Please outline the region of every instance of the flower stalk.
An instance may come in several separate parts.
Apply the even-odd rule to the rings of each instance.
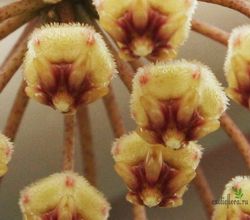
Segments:
[[[5,126],[4,131],[3,133],[13,141],[15,138],[17,134],[19,128],[28,103],[29,99],[25,93],[24,88],[25,90],[26,84],[23,80],[18,91],[9,115]]]
[[[43,0],[22,0],[20,1],[16,1],[0,8],[0,22],[1,22],[9,18],[23,14],[29,13],[33,11],[36,11],[42,8],[46,5]]]
[[[6,20],[1,23],[0,24],[0,40],[1,40],[17,29],[23,25],[27,22],[33,19],[37,14],[33,12],[25,14],[23,14],[10,18]]]
[[[197,32],[214,40],[226,46],[227,46],[229,35],[230,34],[222,30],[221,29],[207,23],[194,19],[192,21],[192,30]]]
[[[91,125],[89,112],[89,108],[86,106],[80,106],[77,112],[77,119],[79,132],[80,144],[81,144],[82,158],[84,166],[84,172],[85,176],[90,183],[95,186],[97,182],[97,176],[96,163],[94,149],[91,130]]]
[[[15,73],[18,70],[22,63],[27,49],[27,43],[29,35],[38,24],[37,21],[33,21],[26,26],[23,32],[10,52],[7,57],[2,64],[0,68],[0,94]]]
[[[63,163],[63,170],[66,171],[72,171],[74,168],[74,131],[75,123],[74,125],[75,116],[73,115],[65,115],[64,118],[64,145],[63,158],[64,156]]]
[[[194,180],[194,184],[202,201],[204,207],[208,216],[210,219],[213,213],[214,209],[212,202],[214,200],[214,196],[212,191],[207,180],[202,168],[199,167],[196,172],[197,172],[197,174]]]
[[[250,4],[248,0],[200,0],[198,1],[205,2],[215,4],[217,4],[225,7],[230,8],[243,14],[247,16],[248,17],[250,17]]]

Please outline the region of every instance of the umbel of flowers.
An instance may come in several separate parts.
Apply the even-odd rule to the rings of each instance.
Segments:
[[[187,188],[187,186],[195,176],[195,171],[201,158],[201,148],[193,141],[210,133],[219,127],[219,118],[226,108],[227,100],[222,88],[212,72],[205,66],[196,62],[189,62],[184,60],[166,63],[150,64],[139,69],[133,81],[133,89],[131,97],[131,113],[138,127],[137,132],[120,138],[115,143],[112,152],[115,162],[115,168],[117,172],[123,179],[128,186],[129,192],[127,196],[127,200],[135,204],[143,204],[150,207],[156,206],[171,207],[175,207],[182,204],[182,197]]]
[[[211,70],[197,62],[184,61],[180,61],[151,64],[139,69],[133,80],[133,90],[131,98],[131,113],[137,125],[137,130],[115,141],[112,151],[115,162],[115,169],[128,186],[129,192],[126,197],[130,202],[139,205],[169,207],[176,207],[182,204],[182,197],[188,185],[196,175],[196,169],[201,158],[201,148],[195,141],[219,128],[219,118],[226,109],[227,99],[220,85]],[[74,113],[79,105],[90,103],[107,94],[109,85],[113,75],[116,71],[115,64],[100,34],[96,33],[92,27],[80,24],[61,24],[53,23],[36,30],[32,35],[28,44],[28,49],[24,61],[24,75],[27,86],[25,90],[28,96],[43,104],[49,105],[63,113]],[[176,56],[178,49],[188,37],[192,15],[197,4],[197,0],[168,0],[167,2],[155,0],[93,0],[99,14],[101,26],[112,36],[120,51],[120,56],[127,61],[143,57],[153,61],[164,60],[171,60]],[[83,178],[72,172],[63,172],[48,177],[26,188],[21,194],[20,205],[24,218],[28,220],[48,219],[87,220],[107,220],[110,207],[102,195],[98,192]],[[2,173],[6,172],[6,165],[9,160],[8,150],[4,149],[5,155],[0,158]],[[56,4],[61,0],[42,0],[46,3]]]

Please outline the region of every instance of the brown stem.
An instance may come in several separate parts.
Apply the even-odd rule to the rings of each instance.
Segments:
[[[27,47],[27,42],[29,35],[38,23],[36,20],[33,21],[29,23],[18,40],[3,63],[0,68],[0,93],[4,89],[7,84],[17,70],[18,70],[22,63],[24,58]]]
[[[107,94],[103,99],[108,116],[114,133],[115,137],[118,138],[122,136],[125,132],[125,128],[119,108],[114,93],[113,89],[110,85],[108,96]]]
[[[75,18],[74,9],[72,3],[71,3],[68,1],[65,0],[60,3],[59,3],[57,7],[57,11],[59,15],[60,19],[60,21],[65,23],[69,23],[74,21],[76,17]]]
[[[134,205],[133,208],[134,220],[147,220],[146,211],[144,206]]]
[[[221,29],[209,24],[193,19],[192,24],[192,30],[197,32],[218,42],[224,45],[227,45],[229,36],[229,33],[226,32],[222,30]]]
[[[0,22],[6,19],[22,14],[28,13],[40,9],[46,5],[43,1],[44,0],[20,0],[15,2],[14,2],[0,8]]]
[[[198,0],[200,1],[210,3],[217,4],[222,6],[227,7],[240,12],[241,13],[249,17],[250,17],[250,2],[249,4],[248,0]]]
[[[15,138],[19,127],[21,123],[23,116],[24,113],[28,103],[29,98],[26,95],[24,90],[26,86],[26,84],[23,80],[18,91],[13,105],[10,113],[8,117],[6,125],[3,133],[13,141],[14,141]]]
[[[65,115],[64,118],[64,146],[63,157],[64,155],[63,164],[63,170],[73,170],[74,168],[74,117],[76,116],[72,115]]]
[[[233,141],[243,157],[246,163],[248,168],[250,168],[250,145],[248,141],[244,135],[241,131],[229,116],[225,113],[220,119],[221,125],[222,126],[224,130]]]
[[[194,183],[201,199],[205,209],[209,218],[210,219],[213,213],[213,206],[212,201],[214,198],[213,192],[212,192],[210,187],[204,174],[203,170],[200,168],[198,168],[196,172],[197,174],[194,180]]]
[[[0,24],[0,40],[4,38],[17,29],[27,22],[33,18],[38,14],[35,13],[25,13],[27,14],[22,14],[8,19],[1,23]]]
[[[88,107],[86,106],[82,106],[78,109],[77,114],[77,118],[79,133],[80,140],[82,152],[82,156],[84,164],[84,172],[86,177],[92,185],[96,186],[96,178],[97,174],[96,173],[96,169],[95,154],[94,154],[92,138],[91,131],[91,125],[89,116]]]

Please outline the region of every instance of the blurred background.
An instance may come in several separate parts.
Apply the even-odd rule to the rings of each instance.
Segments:
[[[0,188],[0,220],[21,220],[21,215],[18,204],[20,190],[36,180],[47,176],[61,170],[62,160],[63,118],[61,114],[48,107],[31,100],[26,111],[15,142],[15,151],[9,167],[9,171],[2,181]],[[92,131],[97,162],[98,176],[98,189],[104,193],[112,205],[110,220],[127,220],[132,219],[131,205],[125,201],[126,187],[113,170],[113,160],[110,153],[111,146],[114,139],[102,100],[99,100],[89,106],[91,114]],[[242,158],[227,135],[221,129],[200,141],[204,148],[204,155],[201,163],[214,193],[219,198],[227,182],[236,175],[244,175],[248,174]],[[192,31],[189,38],[181,50],[178,58],[184,58],[190,60],[198,60],[210,67],[224,85],[224,78],[223,67],[226,51],[225,47]],[[191,220],[195,219],[200,220],[207,219],[199,197],[192,184],[184,197],[184,205],[174,209],[163,209],[159,208],[147,209],[149,220],[163,220],[167,219],[176,220],[184,219]],[[199,3],[195,14],[195,18],[208,22],[230,32],[232,28],[249,23],[249,19],[238,13],[220,6],[203,3]],[[0,96],[0,129],[4,128],[6,120],[22,78],[22,68],[15,75]],[[129,94],[117,76],[113,82],[115,91],[126,127],[128,131],[132,130],[136,127],[129,114]],[[247,136],[250,129],[250,112],[230,101],[229,113]],[[0,42],[0,61],[2,62],[20,34],[23,27],[18,30]],[[76,169],[78,173],[82,174],[81,148],[77,139],[76,146]],[[13,2],[9,0],[0,0],[0,6]]]

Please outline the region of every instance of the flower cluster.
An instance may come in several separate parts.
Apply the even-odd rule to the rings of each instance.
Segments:
[[[101,193],[100,193],[83,178],[72,172],[65,172],[52,175],[46,178],[41,180],[22,191],[21,195],[20,206],[25,220],[30,220],[61,219],[70,220],[106,220],[109,215],[110,206]]]
[[[24,62],[24,71],[25,79],[27,83],[26,92],[29,97],[33,98],[39,102],[53,107],[64,113],[73,113],[80,104],[86,104],[92,102],[108,93],[108,87],[113,75],[116,71],[114,61],[105,44],[101,36],[90,27],[79,24],[51,24],[43,27],[34,32],[28,44],[28,50]]]
[[[95,0],[94,3],[99,14],[101,26],[115,39],[120,49],[120,56],[126,60],[131,60],[140,57],[146,57],[152,60],[170,59],[176,57],[176,51],[183,43],[187,38],[190,28],[191,17],[194,11],[197,1],[195,0],[170,0],[166,1],[152,0]]]
[[[182,204],[182,197],[187,188],[187,186],[196,175],[195,171],[201,158],[201,147],[192,141],[200,138],[215,130],[219,127],[219,119],[221,115],[226,109],[227,99],[220,85],[211,71],[206,67],[196,62],[188,62],[183,60],[167,63],[150,64],[139,69],[133,80],[133,88],[131,98],[131,113],[138,126],[137,132],[122,137],[115,142],[112,152],[115,162],[115,168],[118,174],[123,178],[129,189],[127,200],[135,204],[141,204],[151,207],[155,206],[172,207],[178,206]]]
[[[217,204],[215,207],[214,213],[212,219],[215,220],[226,220],[228,219],[233,220],[246,219],[244,220],[250,219],[250,200],[249,202],[250,194],[250,178],[248,177],[243,177],[239,176],[234,178],[226,185],[226,187],[222,197],[226,202],[222,204]]]
[[[1,134],[0,135],[0,177],[1,177],[7,172],[8,168],[7,166],[11,158],[13,151],[13,146],[12,144],[7,137]]]
[[[141,205],[145,205],[149,207],[157,206],[166,207],[175,207],[182,204],[182,196],[187,189],[187,185],[195,176],[195,170],[201,158],[201,150],[200,146],[193,142],[190,142],[186,147],[176,151],[170,148],[165,147],[161,145],[152,145],[143,140],[135,131],[129,135],[125,135],[116,141],[112,149],[112,153],[115,161],[115,169],[125,182],[129,188],[129,192],[127,195],[127,200],[134,204]]]
[[[228,89],[227,91],[230,98],[246,107],[250,109],[250,77],[249,73],[250,69],[249,67],[250,61],[250,52],[248,49],[250,46],[250,25],[247,25],[234,29],[231,34],[229,40],[228,46],[228,50],[224,68],[228,84]]]

